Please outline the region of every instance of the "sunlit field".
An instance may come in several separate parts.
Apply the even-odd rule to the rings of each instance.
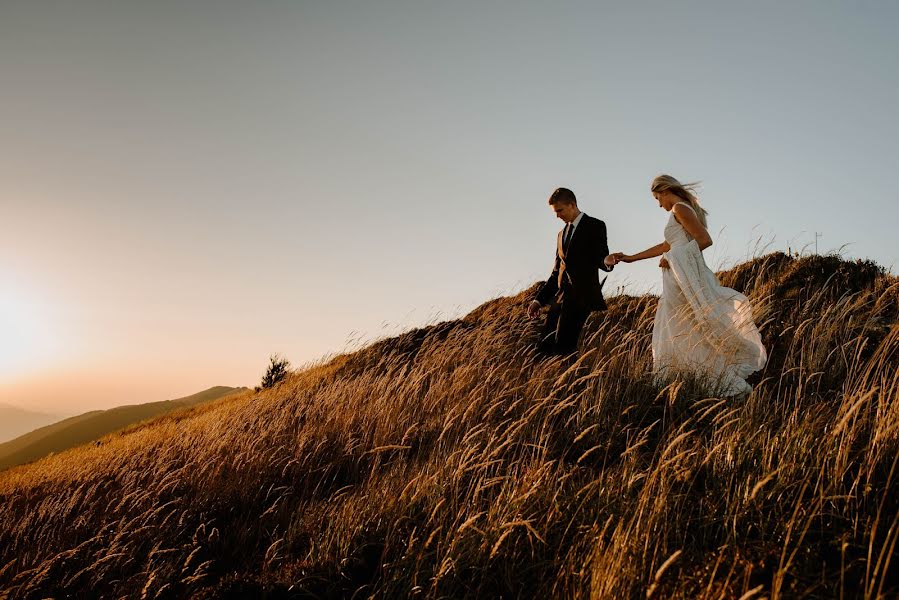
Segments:
[[[609,311],[590,317],[579,359],[538,361],[527,344],[535,328],[523,311],[534,290],[488,302],[462,319],[416,330],[297,372],[272,389],[230,397],[0,474],[0,597],[156,597],[609,598],[816,598],[895,597],[899,592],[899,322],[899,280],[869,262],[849,262],[833,256],[792,257],[776,252],[720,273],[721,282],[750,296],[770,359],[748,399],[708,398],[699,382],[686,380],[662,384],[652,381],[649,344],[656,297],[613,296]]]

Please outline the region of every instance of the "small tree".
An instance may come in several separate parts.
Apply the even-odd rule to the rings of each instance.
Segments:
[[[270,355],[270,362],[264,375],[261,381],[261,385],[255,389],[256,391],[273,387],[287,376],[290,366],[289,360],[277,354]]]

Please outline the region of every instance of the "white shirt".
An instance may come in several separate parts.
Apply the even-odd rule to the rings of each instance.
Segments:
[[[583,212],[579,212],[578,216],[571,222],[571,228],[569,234],[569,243],[572,235],[573,236],[575,230],[582,218],[586,214]],[[563,230],[563,238],[564,236],[564,228]]]
[[[579,212],[578,216],[572,221],[572,225],[573,227],[572,231],[575,229],[585,214],[584,212]]]

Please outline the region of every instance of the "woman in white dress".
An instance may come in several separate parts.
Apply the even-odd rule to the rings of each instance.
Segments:
[[[712,245],[706,222],[706,211],[702,208],[693,192],[696,184],[682,184],[669,175],[661,175],[652,180],[651,191],[660,207],[671,213],[664,230],[664,242],[633,255],[618,253],[612,255],[617,262],[631,262],[661,256],[660,266],[663,273],[663,286],[654,321],[652,338],[653,372],[664,379],[678,372],[688,372],[707,377],[712,388],[723,396],[744,395],[752,390],[745,377],[763,368],[767,360],[767,354],[753,320],[751,307],[747,298],[734,290],[722,286],[704,261],[702,250]]]

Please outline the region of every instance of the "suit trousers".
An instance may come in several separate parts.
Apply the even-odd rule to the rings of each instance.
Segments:
[[[538,346],[538,352],[545,354],[553,354],[566,355],[577,351],[577,344],[583,327],[591,311],[585,306],[563,300],[561,303],[553,303],[550,308],[545,321]]]

